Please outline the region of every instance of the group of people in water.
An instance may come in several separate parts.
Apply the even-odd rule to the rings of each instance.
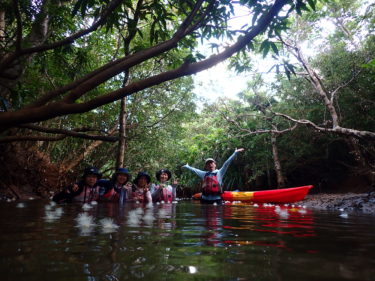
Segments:
[[[102,179],[102,174],[94,167],[89,167],[85,169],[81,180],[53,196],[53,201],[60,202],[76,202],[89,203],[95,201],[99,201],[118,202],[122,203],[127,202],[152,203],[159,202],[172,203],[176,198],[176,191],[177,183],[175,180],[173,184],[169,183],[172,177],[172,173],[167,169],[162,169],[156,172],[156,178],[159,183],[151,184],[151,178],[149,174],[145,172],[139,172],[134,180],[131,182],[131,175],[128,169],[124,168],[118,168],[110,179]],[[220,203],[222,190],[223,178],[230,164],[238,152],[241,152],[245,149],[241,148],[237,150],[228,158],[220,169],[216,169],[216,161],[212,158],[206,159],[204,170],[200,170],[187,164],[182,167],[193,172],[203,180],[201,201],[204,203]]]
[[[159,184],[151,184],[151,178],[149,174],[145,172],[139,172],[135,179],[131,182],[131,175],[127,168],[118,168],[110,179],[102,179],[102,174],[94,167],[87,167],[84,171],[80,181],[66,188],[54,196],[53,200],[57,202],[77,202],[88,203],[94,201],[119,202],[138,202],[142,203],[161,202],[171,202],[175,200],[176,196],[176,184],[171,185],[168,181],[171,179],[172,175],[170,171],[166,169],[162,169],[156,172],[156,177]]]

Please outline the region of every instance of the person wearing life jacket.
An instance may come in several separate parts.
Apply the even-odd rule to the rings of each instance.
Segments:
[[[221,194],[223,191],[222,185],[223,183],[223,178],[230,164],[238,153],[245,150],[242,148],[235,150],[233,154],[228,158],[220,169],[216,169],[216,162],[213,158],[209,158],[205,160],[204,171],[190,166],[187,164],[181,167],[188,169],[193,172],[199,177],[203,180],[202,187],[201,203],[221,203]]]
[[[97,201],[99,197],[99,192],[100,188],[98,184],[98,181],[102,176],[98,169],[94,167],[87,167],[84,171],[81,180],[73,185],[66,188],[62,191],[53,196],[53,201],[58,202],[77,202],[88,203],[93,201]]]
[[[124,168],[118,168],[112,176],[111,180],[107,180],[103,179],[98,181],[98,183],[101,187],[101,195],[100,200],[103,201],[118,202],[122,203],[126,201],[127,193],[128,189],[131,189],[132,183],[130,182],[131,176],[128,169]]]
[[[166,169],[162,169],[156,172],[156,179],[158,180],[159,184],[153,184],[151,187],[151,191],[153,202],[158,202],[171,203],[175,200],[176,196],[176,186],[177,182],[176,181],[171,185],[167,183],[171,179],[172,175],[170,171]]]
[[[142,203],[152,203],[152,199],[151,194],[149,188],[151,180],[151,177],[145,172],[139,172],[133,182],[134,184],[132,188],[128,190],[127,197],[127,201],[130,201]]]

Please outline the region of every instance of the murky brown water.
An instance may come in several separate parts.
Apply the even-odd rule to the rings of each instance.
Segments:
[[[23,207],[14,203],[0,203],[0,280],[72,281],[77,280],[239,280],[375,280],[375,216],[356,214],[343,215],[337,212],[318,212],[299,207],[234,205],[217,206],[205,205],[189,201],[181,201],[177,204],[154,205],[150,207],[129,204],[122,208],[115,204],[100,204],[86,211],[79,205],[50,206],[48,201],[27,201]],[[102,222],[103,218],[112,218],[118,227],[109,227],[108,223]],[[82,212],[85,216],[79,223],[77,219]]]

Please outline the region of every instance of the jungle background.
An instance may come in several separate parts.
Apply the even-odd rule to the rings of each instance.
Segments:
[[[219,167],[238,147],[246,148],[232,163],[225,177],[225,187],[229,190],[258,190],[314,184],[313,192],[354,192],[373,191],[375,186],[375,59],[375,18],[373,1],[346,0],[306,1],[298,0],[256,1],[185,1],[117,0],[2,1],[0,9],[0,190],[2,198],[24,198],[32,195],[47,198],[64,186],[79,179],[83,169],[91,164],[97,167],[109,178],[117,167],[127,167],[134,177],[138,171],[148,171],[152,177],[159,168],[170,169],[179,183],[179,196],[189,196],[199,189],[200,181],[194,174],[180,168],[186,163],[197,168],[203,168],[205,158],[214,157]],[[236,100],[230,97],[213,100],[204,100],[196,95],[193,75],[222,61],[227,63],[229,70],[247,77],[247,88],[237,94]],[[243,26],[230,27],[238,9],[246,9],[248,19]],[[266,72],[259,70],[263,60],[272,65]],[[202,45],[211,50],[213,55],[202,54]]]

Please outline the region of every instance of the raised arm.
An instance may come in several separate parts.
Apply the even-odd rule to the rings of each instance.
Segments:
[[[205,175],[207,172],[208,171],[203,171],[190,166],[187,164],[185,165],[183,165],[182,168],[184,168],[188,169],[193,172],[199,177],[203,179]]]
[[[234,153],[225,161],[223,165],[219,170],[218,175],[218,179],[221,184],[222,182],[222,180],[229,166],[229,165],[233,160],[237,154],[237,153],[245,151],[244,150],[244,148],[239,148],[241,149],[235,149]]]

